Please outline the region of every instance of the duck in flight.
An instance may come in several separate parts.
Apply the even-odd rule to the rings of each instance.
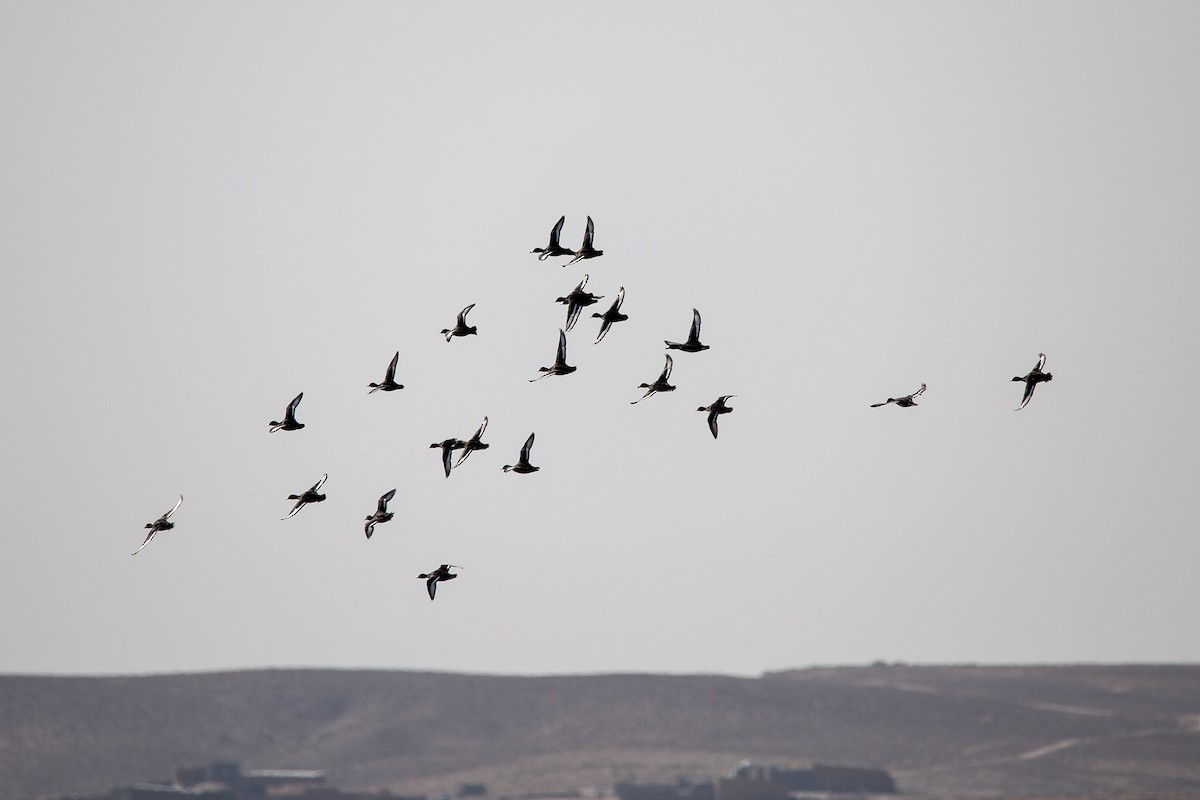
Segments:
[[[688,338],[685,343],[678,343],[669,341],[665,341],[667,349],[677,349],[686,352],[698,352],[709,349],[709,346],[700,343],[701,316],[697,309],[693,309],[693,319]]]
[[[875,408],[884,406],[888,404],[894,403],[899,407],[905,408],[916,406],[915,398],[926,392],[927,385],[923,382],[919,389],[913,393],[909,395],[897,398],[889,398],[884,402],[872,404],[870,407]]]
[[[296,514],[306,505],[310,503],[317,503],[322,502],[326,499],[326,495],[318,492],[327,479],[328,475],[326,474],[309,489],[298,495],[295,494],[289,495],[287,499],[292,499],[297,501],[291,510],[284,519],[285,520],[292,517]]]
[[[579,284],[565,297],[556,298],[556,302],[561,303],[568,306],[565,330],[570,331],[574,326],[583,308],[594,304],[604,296],[597,296],[584,290],[589,278],[586,273]]]
[[[281,430],[289,431],[302,429],[306,425],[297,421],[295,417],[296,409],[304,396],[302,391],[290,402],[286,409],[283,421],[270,421],[268,430],[272,433]]]
[[[387,511],[387,505],[394,497],[396,489],[392,489],[380,497],[378,501],[377,510],[374,514],[365,518],[365,534],[367,539],[371,538],[376,524],[385,523],[393,519],[395,513]]]
[[[473,308],[475,304],[473,303],[464,308],[458,313],[455,327],[451,329],[444,329],[440,332],[446,337],[446,341],[450,342],[451,338],[457,336],[464,336],[477,334],[477,326],[466,326],[466,316]]]
[[[467,441],[462,443],[462,452],[453,466],[456,468],[466,460],[472,452],[488,448],[489,444],[482,442],[481,438],[487,427],[489,418],[485,416],[482,423],[473,436]]]
[[[635,404],[645,399],[658,392],[669,392],[673,391],[677,388],[667,382],[673,368],[673,360],[670,354],[666,354],[664,367],[659,377],[652,383],[641,383],[638,388],[644,388],[647,390],[643,397],[630,403]]]
[[[569,266],[581,260],[602,256],[603,250],[597,250],[593,247],[594,225],[591,217],[588,215],[583,241],[579,250],[572,253],[574,258],[563,266]]]
[[[1029,402],[1038,383],[1051,381],[1053,377],[1051,373],[1042,371],[1047,361],[1045,353],[1039,353],[1036,365],[1026,376],[1013,376],[1012,381],[1026,383],[1020,406],[1016,410],[1022,410]]]
[[[733,409],[727,405],[727,401],[736,395],[726,395],[720,397],[707,407],[699,407],[697,411],[708,412],[707,422],[714,439],[718,438],[718,417],[722,414],[732,413]]]
[[[418,579],[425,579],[427,584],[427,591],[431,600],[435,599],[437,584],[440,581],[447,581],[458,577],[456,573],[449,572],[452,569],[462,569],[462,567],[450,564],[441,564],[439,568],[429,573],[423,573],[418,576]]]
[[[138,554],[159,532],[173,529],[175,526],[169,519],[181,505],[183,501],[183,497],[181,494],[179,500],[172,509],[167,512],[154,521],[145,525],[145,528],[150,530],[142,544],[132,555]]]
[[[519,459],[517,465],[506,465],[501,469],[506,473],[511,471],[523,474],[535,472],[541,468],[534,466],[529,463],[530,452],[534,442],[535,434],[531,433],[521,449]]]
[[[534,379],[530,379],[530,383],[552,375],[565,375],[576,371],[577,367],[566,364],[566,339],[564,330],[560,329],[559,343],[556,352],[556,359],[554,364],[549,367],[540,367],[539,370],[543,374]]]
[[[574,251],[560,245],[560,237],[563,226],[565,222],[565,214],[557,222],[552,229],[550,235],[549,243],[546,248],[535,248],[530,252],[539,254],[539,261],[545,260],[551,257],[569,255],[575,255]]]
[[[381,383],[369,383],[369,394],[380,390],[388,392],[403,389],[403,385],[396,383],[394,379],[397,366],[399,354],[397,350],[386,371],[385,377]]]
[[[611,326],[616,322],[624,321],[628,320],[628,316],[620,312],[624,297],[624,288],[621,287],[613,303],[607,311],[602,314],[598,312],[591,314],[592,318],[600,318],[602,321],[599,333],[594,343],[597,344],[605,337]]]
[[[442,452],[442,460],[445,476],[449,478],[452,467],[451,463],[452,451],[464,448],[466,443],[461,440],[453,438],[449,438],[439,442],[432,443],[429,447],[431,449],[441,448]]]

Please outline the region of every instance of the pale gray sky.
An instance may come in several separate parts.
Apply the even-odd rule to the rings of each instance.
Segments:
[[[796,665],[888,659],[979,662],[1200,660],[1196,477],[1200,182],[1200,6],[1188,3],[326,4],[8,2],[0,6],[0,331],[3,335],[4,534],[0,541],[0,672],[130,672],[297,665],[506,672],[687,671],[749,673]],[[573,375],[528,383],[553,358],[564,294],[587,272],[603,309],[623,285],[629,319],[594,347],[596,321],[585,317],[568,339]],[[685,338],[693,306],[701,309],[709,352],[676,356],[675,392],[630,405],[663,366],[663,340]],[[604,257],[566,269],[529,254],[563,213],[567,246],[577,246],[590,213]],[[445,480],[430,442],[471,434],[486,414],[490,446]],[[1018,414],[1019,384],[1042,350],[1055,378]],[[283,523],[287,499],[328,472],[328,500]],[[466,569],[430,603],[415,575],[448,560]],[[143,528],[184,494],[176,525],[133,559]],[[301,389],[303,431],[268,435],[267,425]],[[361,521],[393,486],[396,518],[365,540]],[[480,335],[447,343],[437,334],[470,302]],[[737,393],[715,442],[695,407]],[[537,475],[502,474],[532,430]],[[366,395],[398,349],[400,393]],[[868,405],[929,384],[915,409]]]

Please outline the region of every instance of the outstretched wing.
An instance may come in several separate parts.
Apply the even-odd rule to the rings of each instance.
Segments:
[[[438,579],[435,575],[431,575],[427,580],[427,589],[430,600],[434,600],[436,593],[436,587]]]
[[[665,365],[661,374],[659,380],[663,382],[667,381],[673,369],[673,360],[670,354],[666,354],[665,359]]]
[[[473,308],[475,304],[472,303],[460,311],[457,317],[457,325],[464,327],[466,326],[465,317]]]
[[[290,518],[297,514],[299,510],[306,505],[306,502],[298,499],[291,511],[281,520],[285,520]]]
[[[623,302],[625,292],[624,287],[620,287],[617,295],[612,307],[612,311],[619,311],[620,308]]]
[[[520,456],[521,460],[528,461],[535,438],[535,433],[532,432],[524,444],[520,452]]]
[[[569,330],[573,328],[579,317],[583,307],[577,300],[573,293],[569,302],[567,313],[567,318],[564,330]]]
[[[312,492],[319,492],[320,489],[326,481],[328,477],[327,472],[319,481],[314,484],[310,490]]]
[[[592,245],[594,234],[594,224],[592,218],[588,215],[583,242],[581,249],[585,250],[591,247]]]
[[[151,529],[147,535],[141,546],[135,551],[130,555],[137,555],[155,536],[158,531],[155,529]]]
[[[286,412],[288,418],[294,419],[295,412],[303,397],[303,392],[301,392],[289,403]]]
[[[398,363],[398,358],[399,354],[397,350],[387,369],[385,377],[385,382],[393,382]]]
[[[555,249],[559,247],[560,235],[565,222],[565,215],[562,215],[552,229],[550,237],[550,245],[548,249]]]
[[[179,500],[170,511],[166,512],[160,519],[161,521],[165,521],[169,519],[178,509],[181,505],[183,501],[183,497],[181,494]]]
[[[715,440],[718,436],[718,421],[719,413],[715,407],[709,413],[707,419],[709,429]]]
[[[693,319],[689,335],[689,341],[698,342],[700,337],[701,321],[701,316],[697,309],[693,309]]]
[[[603,319],[601,325],[599,332],[594,344],[598,344],[606,335],[612,324],[608,319]]]
[[[387,510],[387,505],[394,497],[396,489],[392,489],[379,498],[377,506],[377,511],[384,514]]]
[[[924,383],[922,383],[919,389],[911,395],[910,394],[910,399],[922,395],[926,391],[927,385]]]
[[[560,335],[556,355],[556,363],[566,364],[566,338],[564,329],[560,329]],[[578,315],[578,308],[576,311],[576,318]]]
[[[1041,371],[1044,367],[1046,363],[1046,355],[1043,353],[1039,353],[1038,361],[1033,371]]]
[[[1034,381],[1030,380],[1025,382],[1025,388],[1022,400],[1017,410],[1023,409],[1029,402],[1033,394],[1036,384]]]

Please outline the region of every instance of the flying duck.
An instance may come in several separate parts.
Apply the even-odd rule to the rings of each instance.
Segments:
[[[574,257],[571,261],[563,265],[565,267],[575,263],[580,260],[603,256],[603,250],[597,250],[593,247],[594,225],[591,217],[588,215],[585,232],[582,244],[579,250],[572,253]]]
[[[688,338],[685,343],[678,343],[664,340],[666,345],[667,349],[676,349],[688,352],[697,352],[709,349],[708,345],[701,344],[699,340],[701,324],[701,317],[699,311],[693,308],[693,319]]]
[[[1026,383],[1021,403],[1017,410],[1023,409],[1029,402],[1038,383],[1051,381],[1053,377],[1051,373],[1043,372],[1047,356],[1043,353],[1039,353],[1037,364],[1027,375],[1022,377],[1018,376],[1010,380]]]
[[[576,371],[577,367],[566,364],[566,339],[564,330],[560,329],[559,341],[556,353],[556,359],[554,364],[549,367],[540,367],[539,369],[543,374],[534,379],[530,379],[530,383],[552,375],[565,375]]]
[[[638,388],[644,388],[647,390],[643,397],[630,403],[635,404],[658,392],[667,392],[674,391],[676,387],[667,382],[673,368],[673,358],[668,354],[665,355],[665,365],[660,375],[653,384],[644,383],[640,384]]]
[[[457,316],[456,325],[453,329],[444,329],[440,332],[446,337],[448,343],[452,337],[477,334],[477,326],[467,326],[465,320],[466,316],[473,308],[475,303],[469,305],[460,311]]]
[[[451,569],[462,569],[462,567],[450,564],[441,564],[439,568],[429,573],[423,573],[416,577],[419,579],[425,579],[427,583],[427,590],[431,601],[435,598],[437,585],[438,581],[447,581],[456,578],[458,574],[450,572]]]
[[[720,397],[707,407],[699,407],[697,411],[708,411],[707,424],[715,440],[718,436],[718,418],[720,414],[732,413],[733,409],[727,406],[727,401],[736,395],[726,395]]]
[[[597,296],[589,292],[585,292],[584,288],[588,282],[589,276],[585,274],[579,284],[565,297],[556,298],[556,302],[561,303],[568,306],[565,330],[569,331],[574,327],[583,307],[595,304],[602,296]]]
[[[535,434],[531,433],[521,449],[519,459],[517,465],[506,465],[501,469],[506,473],[511,471],[523,474],[535,472],[541,469],[536,466],[532,466],[529,461],[530,452],[534,442]]]
[[[530,252],[539,254],[539,261],[545,260],[550,257],[569,255],[575,255],[574,251],[560,245],[560,237],[563,226],[565,222],[565,214],[557,222],[552,229],[550,234],[549,245],[545,248],[535,248]]]
[[[473,436],[468,440],[462,443],[462,452],[453,467],[461,465],[468,458],[470,454],[476,450],[488,449],[489,445],[480,440],[487,427],[489,419],[485,416],[482,423]]]
[[[150,530],[140,547],[130,555],[135,555],[143,549],[155,536],[159,532],[173,529],[175,526],[169,519],[181,505],[183,501],[183,497],[181,494],[179,500],[172,509],[167,512],[151,523],[147,523],[144,527]]]
[[[598,344],[606,335],[609,329],[613,323],[627,320],[628,316],[620,312],[620,308],[623,302],[624,296],[624,288],[621,287],[613,303],[607,311],[602,314],[597,312],[592,314],[592,318],[598,318],[602,319],[600,330],[594,344]]]
[[[369,394],[380,390],[389,392],[395,390],[404,389],[403,385],[396,383],[394,379],[397,366],[399,354],[397,350],[386,371],[385,377],[381,383],[369,383],[370,390]]]
[[[922,383],[919,389],[915,392],[909,395],[897,398],[889,398],[884,402],[873,404],[870,407],[874,408],[884,406],[888,404],[895,403],[897,406],[906,408],[916,406],[915,397],[919,396],[925,392],[927,387],[925,383]]]
[[[297,514],[306,504],[323,502],[327,496],[318,492],[327,479],[328,475],[326,474],[309,489],[299,495],[294,494],[289,495],[287,499],[292,499],[297,501],[292,509],[284,519],[285,520]]]
[[[372,515],[366,517],[365,527],[364,527],[366,538],[370,539],[373,533],[375,525],[381,523],[385,523],[393,519],[394,513],[387,511],[387,504],[395,495],[396,489],[392,489],[379,498],[377,506],[377,511]]]
[[[442,461],[445,475],[448,479],[452,468],[451,463],[451,454],[453,450],[461,449],[467,445],[464,441],[453,438],[449,438],[440,442],[436,442],[429,445],[430,449],[440,448],[442,451]]]
[[[305,424],[297,422],[295,415],[296,409],[304,396],[302,391],[288,405],[285,412],[285,416],[283,421],[271,421],[269,424],[269,431],[273,433],[280,430],[290,431],[304,428]]]

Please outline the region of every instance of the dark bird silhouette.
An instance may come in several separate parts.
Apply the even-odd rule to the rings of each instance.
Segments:
[[[452,337],[459,336],[464,336],[477,334],[477,326],[466,326],[466,316],[473,308],[475,304],[470,304],[458,313],[455,327],[451,329],[444,329],[440,332],[446,337],[448,343]]]
[[[403,389],[403,385],[396,383],[394,379],[397,366],[399,353],[397,351],[390,362],[386,372],[385,377],[381,383],[369,383],[370,390],[369,394],[380,390],[388,392]]]
[[[473,452],[477,450],[487,449],[490,445],[482,442],[481,438],[487,427],[489,419],[485,416],[482,423],[473,436],[467,441],[462,443],[462,452],[453,467],[456,467],[462,464],[469,456]]]
[[[607,311],[602,314],[598,312],[591,314],[592,318],[598,318],[602,319],[600,330],[594,344],[598,344],[606,335],[610,328],[615,322],[626,321],[628,316],[620,312],[624,297],[624,288],[621,287],[613,303]]]
[[[574,251],[560,245],[560,236],[565,220],[565,214],[557,222],[552,229],[550,235],[549,243],[546,248],[535,248],[530,252],[539,254],[539,261],[544,260],[550,257],[569,255],[575,255]]]
[[[697,352],[709,349],[709,346],[700,343],[701,316],[697,309],[693,309],[693,319],[688,338],[685,343],[678,343],[664,340],[666,345],[667,349],[677,349],[686,352]]]
[[[1053,377],[1051,373],[1042,371],[1047,361],[1045,353],[1039,353],[1038,361],[1034,368],[1024,377],[1017,376],[1010,380],[1025,383],[1025,388],[1020,405],[1017,410],[1023,409],[1029,402],[1038,383],[1051,381]]]
[[[292,509],[284,519],[285,520],[292,517],[296,514],[306,505],[310,503],[317,503],[322,502],[326,499],[326,495],[318,492],[327,479],[328,475],[326,474],[309,489],[298,495],[295,494],[289,495],[287,499],[292,499],[297,501]]]
[[[296,409],[304,396],[302,391],[290,402],[286,409],[283,421],[271,421],[269,424],[269,431],[274,432],[281,430],[289,431],[302,429],[306,425],[297,421],[295,417]]]
[[[506,465],[501,469],[506,473],[511,471],[523,474],[535,472],[541,469],[536,466],[532,466],[529,461],[531,449],[534,443],[535,434],[531,433],[521,449],[519,459],[517,465]]]
[[[388,512],[387,507],[388,502],[395,496],[396,489],[392,489],[379,498],[376,512],[372,515],[366,517],[364,530],[367,539],[371,538],[376,524],[385,523],[393,519],[394,513]]]
[[[572,253],[574,257],[571,261],[563,265],[565,267],[575,263],[580,260],[603,256],[603,250],[597,250],[593,247],[594,225],[591,217],[588,215],[585,232],[582,244],[579,250]]]
[[[556,359],[554,364],[549,367],[540,367],[539,369],[543,374],[534,379],[530,379],[530,383],[552,375],[565,375],[574,372],[577,368],[566,363],[566,341],[565,332],[560,329],[559,343],[556,352]]]
[[[699,407],[697,411],[704,411],[708,412],[707,422],[714,439],[718,438],[718,417],[722,414],[732,413],[733,409],[727,406],[727,401],[736,395],[721,396],[707,407]]]
[[[173,529],[175,526],[169,519],[181,505],[183,501],[183,497],[181,494],[179,500],[172,509],[167,512],[151,523],[147,523],[144,527],[150,530],[142,544],[132,555],[138,554],[159,532]]]
[[[584,288],[588,282],[589,276],[585,274],[579,284],[565,297],[556,298],[556,302],[561,303],[568,306],[565,330],[570,332],[577,320],[583,307],[595,304],[602,296],[597,296],[589,292],[585,292]]]
[[[440,448],[442,451],[442,462],[446,478],[449,478],[452,467],[451,463],[452,451],[464,448],[466,443],[461,440],[453,438],[449,438],[440,442],[436,442],[429,445],[430,449]]]
[[[665,357],[665,365],[659,377],[652,383],[643,383],[638,386],[647,390],[643,397],[630,403],[635,404],[658,392],[669,392],[673,391],[677,388],[667,382],[673,368],[673,359],[668,353]]]
[[[897,406],[906,408],[916,406],[915,398],[925,392],[927,387],[925,383],[922,383],[919,389],[915,392],[909,395],[897,398],[889,398],[884,402],[873,404],[870,407],[874,408],[884,406],[888,404],[895,403]]]
[[[418,576],[418,579],[425,579],[427,584],[427,591],[431,600],[435,599],[437,583],[440,581],[447,581],[458,577],[456,573],[449,572],[452,569],[462,569],[462,567],[450,564],[441,564],[439,568],[429,573],[423,573]]]

